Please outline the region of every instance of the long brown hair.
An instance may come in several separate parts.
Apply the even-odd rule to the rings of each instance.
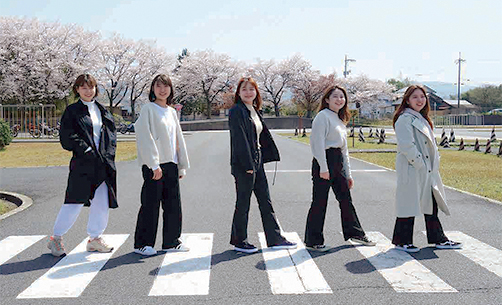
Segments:
[[[158,74],[153,80],[151,84],[149,95],[149,99],[152,103],[153,102],[155,101],[156,97],[154,93],[154,87],[157,82],[160,82],[165,85],[170,87],[170,94],[167,99],[167,104],[170,105],[173,103],[173,99],[174,91],[171,79],[166,75],[164,74]]]
[[[255,109],[257,111],[261,109],[263,102],[256,81],[251,77],[243,77],[239,80],[235,94],[234,101],[235,105],[239,102],[243,102],[241,98],[240,97],[239,92],[242,86],[243,86],[247,83],[249,83],[254,87],[256,92],[256,96],[254,100],[253,101],[253,105]]]
[[[332,85],[326,89],[321,101],[318,111],[320,111],[324,109],[329,108],[328,101],[328,100],[330,96],[334,91],[338,89],[338,90],[342,91],[343,94],[345,99],[345,103],[343,107],[338,111],[338,115],[339,117],[345,124],[349,122],[351,115],[349,111],[348,110],[348,96],[346,90],[342,87],[334,85]]]
[[[424,107],[420,111],[421,115],[427,120],[431,128],[433,129],[433,123],[429,116],[430,109],[430,105],[429,98],[427,95],[426,89],[420,85],[412,85],[407,88],[404,95],[402,102],[395,112],[393,119],[393,126],[395,129],[395,124],[399,117],[405,110],[407,108],[411,108],[409,104],[409,100],[414,91],[418,89],[422,91],[426,98],[426,103]]]
[[[78,94],[77,89],[85,84],[86,84],[90,87],[95,87],[95,93],[94,97],[98,97],[98,88],[96,79],[91,75],[89,74],[82,74],[77,77],[77,78],[72,88],[73,92],[76,97],[80,97],[79,92]]]

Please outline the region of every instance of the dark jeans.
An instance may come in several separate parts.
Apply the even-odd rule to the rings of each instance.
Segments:
[[[323,230],[325,219],[330,187],[333,191],[340,206],[342,228],[344,239],[347,240],[352,237],[364,237],[365,233],[361,226],[354,208],[348,183],[347,173],[343,171],[343,155],[340,148],[331,148],[326,151],[326,155],[330,180],[325,180],[320,177],[320,167],[316,159],[313,157],[312,166],[312,180],[313,184],[312,199],[312,203],[307,218],[305,234],[305,244],[308,246],[324,244]]]
[[[257,171],[250,175],[244,171],[235,171],[234,174],[236,189],[236,196],[237,196],[232,225],[230,244],[237,245],[243,242],[247,242],[248,235],[247,234],[248,220],[251,196],[253,190],[256,197],[261,215],[262,222],[268,246],[279,244],[285,240],[281,234],[279,226],[275,216],[270,197],[267,179],[264,171],[263,164],[260,164]]]
[[[433,202],[433,214],[431,215],[425,214],[424,216],[426,225],[427,239],[429,244],[434,244],[444,242],[448,240],[444,233],[442,226],[437,215],[438,213],[438,209],[437,202],[432,194]],[[392,244],[396,245],[400,245],[413,244],[413,233],[414,221],[415,217],[400,218],[397,216],[393,235]]]
[[[139,211],[135,233],[135,237],[134,248],[140,248],[146,246],[154,246],[156,239],[160,205],[162,202],[163,216],[163,240],[162,247],[163,249],[176,246],[180,243],[179,238],[181,234],[182,218],[181,201],[180,196],[178,166],[174,163],[166,163],[160,165],[163,174],[161,179],[157,180],[153,180],[153,171],[144,164],[142,168],[142,172],[144,181],[141,193],[141,206]]]

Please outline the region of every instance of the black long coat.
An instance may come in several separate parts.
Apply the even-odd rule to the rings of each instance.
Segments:
[[[258,170],[259,158],[258,146],[255,125],[246,106],[242,102],[238,102],[229,110],[229,125],[231,141],[231,170],[233,175],[239,171],[243,171],[252,170],[256,172]],[[263,126],[262,132],[260,136],[260,143],[263,163],[275,161],[280,161],[280,157],[279,152],[270,132],[265,123],[259,111],[258,115]]]
[[[98,151],[95,145],[93,138],[93,130],[92,121],[87,106],[80,100],[76,103],[72,104],[67,107],[61,119],[60,142],[63,148],[73,153],[69,166],[69,172],[68,183],[65,196],[65,203],[82,203],[86,206],[90,206],[90,201],[94,196],[95,190],[104,180],[107,184],[109,196],[109,207],[114,208],[118,207],[116,193],[116,169],[115,164],[116,140],[116,129],[113,117],[103,106],[96,102],[101,114],[103,124],[101,130],[100,146]],[[85,152],[90,146],[92,151]]]

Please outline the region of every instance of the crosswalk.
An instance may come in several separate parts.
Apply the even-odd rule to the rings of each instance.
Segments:
[[[78,298],[129,237],[129,234],[108,234],[103,237],[115,249],[110,253],[85,252],[87,239],[83,241],[43,275],[17,294],[17,299]],[[211,262],[214,233],[192,233],[182,235],[183,242],[191,249],[187,252],[166,252],[149,292],[148,296],[172,296],[209,295],[211,277]],[[281,250],[266,249],[265,233],[259,232],[258,237],[263,250],[261,251],[270,287],[269,293],[281,295],[288,294],[334,294],[331,287],[309,252],[305,248],[299,235],[295,232],[283,232],[287,238],[298,243],[297,249]],[[456,289],[428,269],[410,254],[393,249],[389,239],[379,232],[367,232],[368,237],[378,243],[375,247],[353,246],[365,258],[397,293],[459,293]],[[464,245],[462,249],[452,250],[502,278],[502,251],[464,233],[450,230],[447,235],[454,240],[461,241]],[[10,236],[0,241],[0,268],[10,260],[37,243],[46,241],[46,235],[33,235],[31,236]]]

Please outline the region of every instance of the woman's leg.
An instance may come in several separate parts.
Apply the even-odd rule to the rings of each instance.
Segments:
[[[307,217],[305,233],[305,243],[307,246],[320,245],[324,244],[323,230],[325,219],[330,188],[331,184],[329,180],[322,179],[319,174],[320,168],[316,159],[314,158],[312,162],[312,202]]]
[[[392,242],[392,244],[397,245],[404,245],[413,244],[413,233],[414,221],[415,217],[401,218],[398,217],[395,224]]]
[[[100,237],[103,233],[107,226],[109,214],[109,207],[108,188],[105,182],[102,182],[96,190],[93,198],[91,202],[90,210],[88,219],[87,232],[91,239]]]
[[[341,214],[342,232],[343,230],[344,239],[347,240],[352,237],[364,237],[365,233],[360,223],[354,206],[353,206],[348,180],[348,174],[343,171],[343,165],[344,159],[340,149],[329,149],[326,154],[331,180],[331,186],[339,203]]]
[[[444,242],[448,240],[444,233],[442,226],[438,217],[438,207],[437,202],[434,197],[434,194],[432,194],[433,204],[433,214],[429,215],[425,214],[424,216],[426,225],[427,239],[429,244],[435,244]]]
[[[147,246],[154,246],[156,238],[159,214],[160,201],[162,193],[162,188],[163,180],[153,180],[153,171],[143,164],[142,171],[144,181],[141,192],[141,206],[138,213],[137,223],[135,233],[135,237],[134,248],[137,249]]]
[[[286,239],[281,235],[281,231],[275,215],[270,197],[268,184],[265,172],[262,163],[256,172],[253,190],[257,199],[258,204],[261,216],[262,223],[268,246],[270,246],[282,243]]]
[[[59,212],[54,225],[53,232],[53,236],[60,237],[67,233],[68,230],[72,227],[76,220],[84,204],[69,204],[67,203],[62,206]]]
[[[164,184],[163,183],[162,197],[163,219],[163,241],[162,248],[165,249],[177,246],[180,242],[179,237],[180,239],[182,228],[182,216],[181,201],[179,185],[179,176],[177,163],[169,163],[167,164],[162,164]]]
[[[230,244],[234,245],[238,245],[247,241],[248,234],[247,236],[248,217],[250,205],[250,201],[255,177],[254,179],[255,174],[249,174],[244,172],[234,173],[235,184],[236,188],[236,203],[233,217]]]

